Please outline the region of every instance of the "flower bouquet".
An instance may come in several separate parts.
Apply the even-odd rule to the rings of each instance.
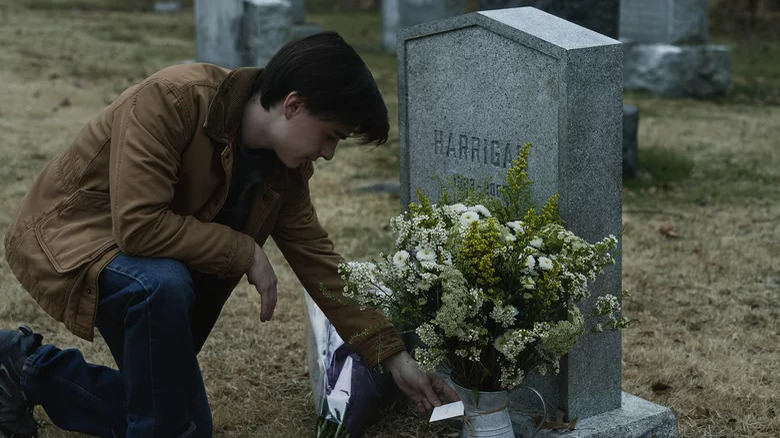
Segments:
[[[408,211],[391,219],[391,226],[396,238],[393,251],[373,261],[342,263],[339,268],[346,283],[344,294],[363,305],[381,308],[398,327],[416,333],[420,341],[412,353],[424,368],[432,371],[439,364],[447,365],[456,384],[477,391],[497,391],[517,387],[531,370],[558,372],[559,359],[573,347],[584,330],[584,320],[577,303],[589,296],[588,282],[614,261],[610,252],[616,248],[617,240],[613,235],[591,244],[566,229],[559,213],[556,195],[551,196],[539,211],[531,202],[531,182],[525,169],[531,144],[526,144],[507,173],[499,198],[490,197],[485,190],[458,188],[451,194],[444,189],[441,203],[433,204],[418,191],[419,204],[410,204]],[[609,295],[597,298],[594,314],[613,329],[625,327],[627,320],[619,317],[619,297]]]

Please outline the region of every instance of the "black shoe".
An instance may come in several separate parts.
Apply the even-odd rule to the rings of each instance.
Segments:
[[[33,405],[27,401],[23,393],[20,382],[20,374],[27,358],[31,354],[41,345],[42,335],[34,333],[28,326],[21,326],[18,331],[10,330],[0,330],[0,438],[36,438],[38,434],[38,427],[33,416]]]

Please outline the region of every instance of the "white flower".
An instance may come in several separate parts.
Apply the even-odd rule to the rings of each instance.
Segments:
[[[468,211],[463,213],[460,217],[460,221],[461,225],[466,226],[467,226],[471,223],[479,220],[479,216],[476,212],[470,211]]]
[[[530,277],[524,277],[521,281],[522,284],[525,289],[533,289],[535,288],[535,284],[534,280]],[[531,299],[531,296],[528,296],[527,299]]]
[[[543,244],[543,240],[541,237],[537,237],[529,242],[530,246],[531,246],[537,249],[541,249],[541,248]]]
[[[523,222],[521,221],[514,221],[510,222],[507,222],[506,225],[508,227],[515,231],[515,232],[520,234],[524,234],[525,230],[523,226]]]
[[[536,262],[533,256],[532,255],[528,255],[525,261],[525,266],[530,270],[534,269]]]
[[[539,267],[544,270],[550,270],[553,268],[553,264],[552,260],[546,257],[539,257]]]
[[[469,208],[469,211],[473,211],[477,212],[483,216],[486,217],[492,217],[492,215],[490,212],[484,205],[479,204]]]
[[[515,236],[514,235],[510,233],[506,233],[504,236],[505,240],[506,240],[509,242],[513,242],[517,240]]]
[[[416,258],[421,261],[430,261],[435,260],[436,256],[435,252],[429,248],[418,248],[417,252],[416,253]]]
[[[393,264],[398,267],[403,267],[406,263],[410,256],[408,252],[404,250],[399,250],[401,251],[396,252],[394,256],[393,257]]]
[[[456,203],[449,206],[450,209],[456,213],[462,213],[468,210],[468,209],[465,205],[460,203]]]

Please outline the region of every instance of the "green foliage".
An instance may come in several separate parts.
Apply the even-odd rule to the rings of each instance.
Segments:
[[[512,166],[507,170],[506,177],[506,186],[499,188],[503,208],[498,208],[496,214],[499,220],[505,221],[509,221],[522,216],[524,212],[532,205],[531,196],[532,191],[531,186],[532,182],[529,178],[527,170],[527,161],[530,154],[531,147],[531,143],[527,143],[522,146],[517,158],[513,159]]]
[[[496,276],[495,263],[498,256],[497,251],[501,245],[498,227],[495,220],[488,220],[482,228],[478,222],[473,222],[468,226],[456,259],[462,262],[458,265],[466,279],[471,279],[474,284],[481,288],[490,289],[499,282],[499,277]]]

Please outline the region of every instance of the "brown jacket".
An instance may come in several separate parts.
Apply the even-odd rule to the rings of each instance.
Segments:
[[[255,196],[244,234],[212,221],[227,197],[234,157],[232,138],[238,127],[254,80],[262,71],[256,68],[242,68],[231,72],[209,64],[191,64],[168,67],[125,91],[83,128],[71,146],[48,163],[27,193],[5,236],[6,257],[13,272],[42,308],[78,336],[92,341],[98,297],[97,281],[100,271],[119,251],[129,255],[174,258],[196,270],[224,278],[222,289],[231,291],[252,262],[254,242],[262,245],[270,234],[304,286],[342,336],[370,367],[404,347],[391,325],[378,311],[361,311],[355,306],[344,304],[321,293],[321,284],[332,293],[341,293],[344,284],[336,272],[340,261],[326,232],[320,226],[309,196],[308,181],[314,171],[311,162],[290,170],[277,161]]]

